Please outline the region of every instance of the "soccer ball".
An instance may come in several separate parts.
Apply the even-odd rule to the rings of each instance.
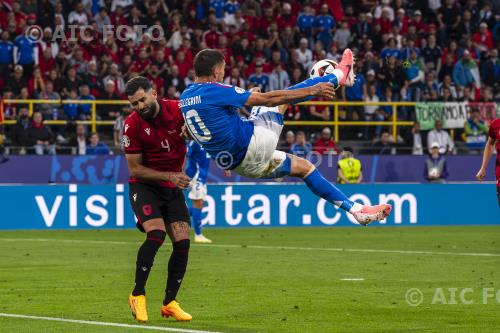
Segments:
[[[338,65],[335,61],[327,59],[324,59],[319,61],[314,64],[310,71],[310,78],[312,78],[321,77],[325,75],[332,74],[334,70],[337,66]]]
[[[310,71],[310,78],[314,78],[321,77],[325,75],[332,74],[334,70],[337,66],[338,65],[335,61],[327,59],[324,59],[319,61],[314,64]],[[341,86],[337,85],[333,88],[336,90]]]

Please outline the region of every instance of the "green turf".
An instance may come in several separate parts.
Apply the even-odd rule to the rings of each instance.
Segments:
[[[188,271],[179,296],[183,307],[195,317],[192,323],[176,323],[159,317],[159,307],[163,295],[169,246],[164,246],[157,257],[147,288],[150,325],[227,332],[498,332],[500,324],[500,256],[465,256],[457,255],[316,250],[311,248],[371,249],[465,253],[500,253],[500,227],[401,227],[389,228],[304,228],[207,230],[206,235],[215,240],[217,246],[192,246]],[[119,323],[134,324],[128,309],[127,297],[132,287],[136,251],[144,236],[135,230],[107,231],[30,231],[0,232],[0,313],[9,313]],[[155,332],[139,329],[118,328],[0,317],[0,332]],[[448,302],[452,301],[448,288],[458,288],[457,304],[431,304],[436,288],[442,288]],[[420,288],[425,298],[418,307],[409,306],[404,299],[409,288]],[[498,293],[498,300],[490,299],[483,305],[483,288],[494,288]],[[466,294],[466,300],[472,300],[475,304],[462,304],[458,294],[464,288],[472,288],[472,292]],[[343,278],[364,278],[364,281],[342,281]],[[59,242],[55,239],[86,241],[82,242]],[[29,239],[50,239],[44,242]]]

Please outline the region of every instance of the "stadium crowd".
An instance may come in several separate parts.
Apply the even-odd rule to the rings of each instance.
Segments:
[[[30,0],[16,1],[3,1],[0,10],[0,92],[4,99],[92,100],[96,99],[117,100],[124,98],[124,82],[137,75],[144,75],[152,80],[160,96],[175,99],[194,78],[192,60],[197,51],[204,48],[217,48],[225,54],[227,66],[225,82],[247,89],[257,86],[263,91],[281,89],[305,79],[315,61],[326,58],[338,60],[345,47],[351,47],[357,56],[356,69],[358,74],[354,87],[338,90],[337,99],[351,101],[466,101],[485,102],[498,101],[500,97],[500,60],[498,54],[500,43],[500,18],[498,1],[452,0],[407,1],[403,0],[312,0],[308,1],[244,0],[200,0],[194,1],[156,0],[137,1],[129,0]],[[91,106],[83,104],[36,104],[34,116],[29,120],[27,104],[3,104],[4,119],[17,120],[17,124],[5,129],[9,144],[13,146],[37,145],[37,153],[53,152],[54,144],[61,146],[75,144],[85,127],[77,127],[72,121],[90,119]],[[386,128],[380,126],[359,131],[353,127],[343,134],[346,138],[375,141],[376,153],[391,152],[395,145],[403,142],[415,149],[423,145],[417,123],[411,131],[402,131],[400,138],[393,138]],[[285,132],[283,144],[297,155],[312,150],[323,152],[338,152],[329,127],[316,134],[313,128],[303,127],[298,132]],[[286,115],[289,120],[332,120],[332,109],[322,106],[290,106]],[[349,107],[340,117],[351,120],[390,120],[392,107]],[[127,108],[115,105],[99,105],[97,109],[98,119],[116,120],[114,146],[119,147],[119,134]],[[401,120],[416,120],[413,108],[400,108],[398,114]],[[44,126],[42,120],[68,120],[70,125]],[[471,119],[468,125],[484,130],[480,119]],[[100,126],[102,136],[111,138],[111,132]],[[92,135],[95,147],[96,135]]]

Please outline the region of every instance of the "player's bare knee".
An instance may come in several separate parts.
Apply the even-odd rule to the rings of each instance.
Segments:
[[[303,178],[307,177],[310,173],[314,171],[315,167],[311,162],[303,158],[291,155],[293,156],[292,161],[291,176],[302,178]]]
[[[165,225],[164,220],[160,218],[155,218],[157,219],[153,219],[143,222],[142,227],[143,225],[144,230],[146,233],[150,232],[154,230],[159,230],[165,232],[166,232],[166,228]]]

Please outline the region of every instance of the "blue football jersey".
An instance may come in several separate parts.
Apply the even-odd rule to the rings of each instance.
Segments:
[[[246,153],[254,128],[253,123],[240,117],[238,110],[244,106],[251,93],[239,87],[209,82],[211,83],[194,83],[185,89],[180,98],[181,109],[185,119],[186,125],[191,135],[199,144],[203,146],[213,159],[217,161],[218,165],[226,169],[233,169],[242,161]]]
[[[186,176],[193,178],[198,171],[198,176],[197,180],[202,183],[206,184],[209,166],[210,162],[209,155],[203,147],[199,145],[196,141],[190,141],[188,145],[187,156]]]

